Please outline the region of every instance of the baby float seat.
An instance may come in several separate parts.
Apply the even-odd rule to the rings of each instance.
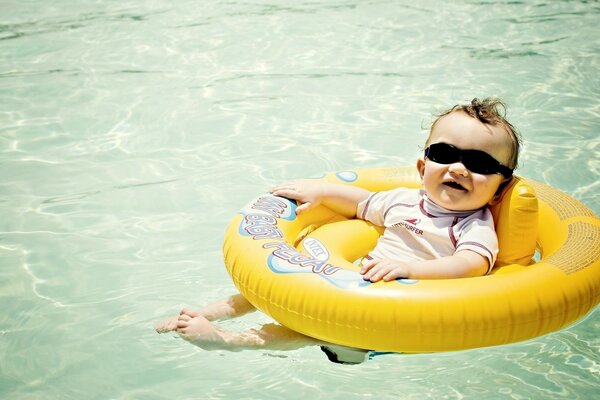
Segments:
[[[498,199],[490,203],[490,210],[493,216],[497,236],[499,244],[499,251],[495,265],[494,273],[498,273],[498,268],[513,264],[526,266],[532,263],[536,248],[539,215],[538,214],[538,200],[532,187],[521,178],[515,176],[509,184],[502,192]]]
[[[600,300],[600,220],[586,207],[576,200],[552,187],[529,179],[515,177],[490,207],[495,222],[500,251],[491,274],[473,278],[422,280],[399,279],[394,281],[373,283],[363,280],[355,261],[364,256],[374,247],[383,229],[358,219],[347,219],[320,205],[300,215],[295,215],[296,202],[266,193],[253,200],[234,216],[228,226],[223,247],[226,267],[240,293],[256,307],[290,329],[326,342],[362,349],[399,352],[426,352],[449,351],[505,344],[529,339],[564,328],[586,315]],[[421,188],[421,180],[414,166],[362,169],[330,173],[316,180],[359,186],[371,191],[389,190],[400,186]]]

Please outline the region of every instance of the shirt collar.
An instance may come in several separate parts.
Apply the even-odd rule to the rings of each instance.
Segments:
[[[465,217],[472,214],[477,210],[458,211],[450,210],[438,205],[430,199],[426,194],[424,190],[421,190],[421,196],[420,207],[422,212],[426,215],[430,217]]]

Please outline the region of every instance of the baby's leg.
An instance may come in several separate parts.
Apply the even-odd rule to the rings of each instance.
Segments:
[[[321,344],[321,342],[276,324],[265,324],[258,330],[252,329],[242,332],[235,332],[227,331],[213,324],[203,316],[191,317],[183,313],[178,319],[176,331],[186,340],[206,350],[213,350],[218,349],[234,351],[249,349],[291,350],[310,345]]]
[[[186,309],[182,310],[181,314],[186,314],[193,317],[198,316],[202,316],[211,321],[228,318],[234,318],[256,310],[254,306],[249,302],[240,294],[236,294],[222,300],[210,304],[196,312]]]
[[[185,309],[181,310],[179,315],[171,317],[158,323],[155,328],[158,333],[163,333],[173,331],[177,329],[177,321],[181,315],[186,315],[192,318],[202,316],[210,321],[226,318],[231,318],[239,316],[255,310],[254,306],[250,303],[240,294],[237,294],[210,304],[199,310]]]

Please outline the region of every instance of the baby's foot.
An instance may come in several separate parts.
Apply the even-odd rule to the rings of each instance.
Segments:
[[[192,318],[202,315],[200,311],[185,308],[180,311],[179,315],[168,318],[160,322],[155,325],[155,330],[159,333],[165,333],[177,330],[177,322],[181,315],[186,315]]]
[[[180,316],[175,316],[164,320],[160,322],[155,325],[155,329],[157,333],[165,333],[169,332],[174,331],[177,329],[177,325],[178,317]]]
[[[223,330],[214,325],[201,315],[194,317],[190,317],[189,315],[182,313],[177,320],[177,328],[176,330],[182,338],[206,350],[222,348],[226,343],[223,337]]]
[[[192,318],[194,318],[203,315],[201,311],[199,310],[194,310],[186,308],[185,308],[180,311],[180,315],[184,315],[184,314],[189,316]]]

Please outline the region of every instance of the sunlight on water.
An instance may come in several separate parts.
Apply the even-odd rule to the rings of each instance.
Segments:
[[[6,398],[48,399],[83,398],[242,398],[265,399],[295,398],[518,399],[591,399],[600,392],[600,315],[597,309],[570,328],[525,343],[445,354],[385,355],[356,367],[331,364],[316,346],[293,351],[206,352],[170,335],[155,335],[152,324],[186,306],[199,306],[236,292],[223,266],[221,247],[226,223],[247,201],[285,179],[320,175],[325,171],[416,163],[434,113],[477,96],[497,95],[509,102],[509,119],[521,130],[525,143],[518,173],[560,188],[600,214],[600,82],[600,55],[596,42],[600,5],[588,1],[524,2],[457,1],[440,6],[440,2],[376,1],[360,3],[337,0],[307,3],[265,2],[38,1],[3,1],[0,31],[0,296],[2,303],[0,326],[0,397]],[[230,329],[248,329],[270,320],[258,313],[225,324]]]

